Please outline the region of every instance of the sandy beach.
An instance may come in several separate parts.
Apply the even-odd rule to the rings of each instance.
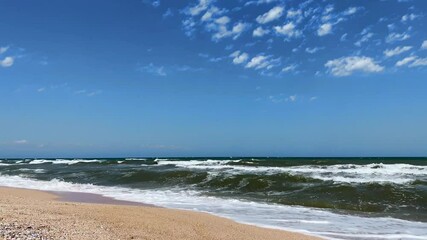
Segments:
[[[109,200],[98,196],[82,197],[71,197],[67,195],[32,190],[0,187],[0,239],[131,239],[246,239],[320,239],[314,237],[296,233],[263,228],[237,223],[231,220],[214,216],[210,214],[140,205],[128,205],[127,202]]]

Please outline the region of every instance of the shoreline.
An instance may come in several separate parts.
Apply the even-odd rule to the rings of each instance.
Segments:
[[[295,232],[261,227],[239,223],[229,219],[202,212],[163,208],[152,205],[118,200],[100,195],[88,193],[60,192],[53,192],[19,188],[0,187],[0,239],[16,239],[12,237],[22,234],[35,237],[28,237],[20,239],[41,239],[36,236],[42,236],[46,239],[174,239],[289,239],[313,240],[322,238]]]
[[[58,201],[65,202],[83,203],[92,204],[97,204],[118,205],[133,206],[160,207],[155,205],[137,202],[128,201],[124,200],[119,200],[101,195],[100,194],[90,193],[67,191],[41,191],[46,192],[54,194],[58,197]]]

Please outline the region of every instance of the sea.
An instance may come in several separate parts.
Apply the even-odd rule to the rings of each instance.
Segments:
[[[216,158],[133,158],[61,159],[0,159],[0,186],[18,187],[51,191],[66,191],[98,194],[120,200],[139,202],[170,208],[191,210],[209,213],[234,220],[238,222],[271,228],[299,232],[329,239],[427,239],[427,158],[269,158],[263,157],[243,158],[220,157]]]

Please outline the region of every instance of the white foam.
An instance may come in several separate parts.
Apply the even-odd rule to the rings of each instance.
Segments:
[[[44,169],[34,169],[24,168],[20,168],[19,170],[25,172],[29,172],[40,173],[44,173],[47,171]]]
[[[57,159],[53,160],[39,159],[35,159],[28,163],[29,164],[43,164],[47,163],[58,164],[64,164],[71,165],[79,163],[100,163],[105,161],[103,160],[99,160],[95,159],[91,160],[83,159],[75,159],[71,160],[67,159]]]
[[[118,187],[110,187],[87,184],[75,184],[58,180],[44,181],[31,179],[18,176],[0,176],[0,185],[5,186],[27,188],[52,191],[64,191],[83,192],[99,194],[121,200],[140,202],[166,207],[202,211],[233,219],[239,222],[279,229],[297,231],[326,237],[332,239],[389,239],[399,235],[401,239],[427,239],[427,223],[421,222],[414,222],[391,218],[371,218],[337,214],[323,210],[296,206],[289,206],[220,198],[201,195],[201,192],[179,189],[166,189],[146,190]]]
[[[226,172],[232,175],[247,172],[259,174],[265,174],[288,173],[294,175],[300,175],[325,181],[329,181],[349,183],[370,183],[368,182],[385,183],[406,184],[418,180],[427,179],[427,166],[419,166],[407,164],[385,164],[381,163],[377,164],[358,165],[354,164],[342,164],[322,166],[314,165],[295,166],[283,167],[250,166],[232,165],[226,165],[231,162],[237,162],[241,160],[202,160],[180,161],[158,160],[158,165],[174,165],[178,167],[197,169],[203,169],[209,171],[217,171]]]

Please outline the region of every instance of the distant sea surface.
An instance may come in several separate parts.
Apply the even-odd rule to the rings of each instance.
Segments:
[[[0,159],[0,185],[55,191],[69,191],[94,193],[118,199],[146,203],[166,207],[202,211],[233,219],[239,222],[280,229],[297,231],[333,239],[427,239],[427,158],[174,158],[169,159],[147,158],[107,158],[103,159]]]

